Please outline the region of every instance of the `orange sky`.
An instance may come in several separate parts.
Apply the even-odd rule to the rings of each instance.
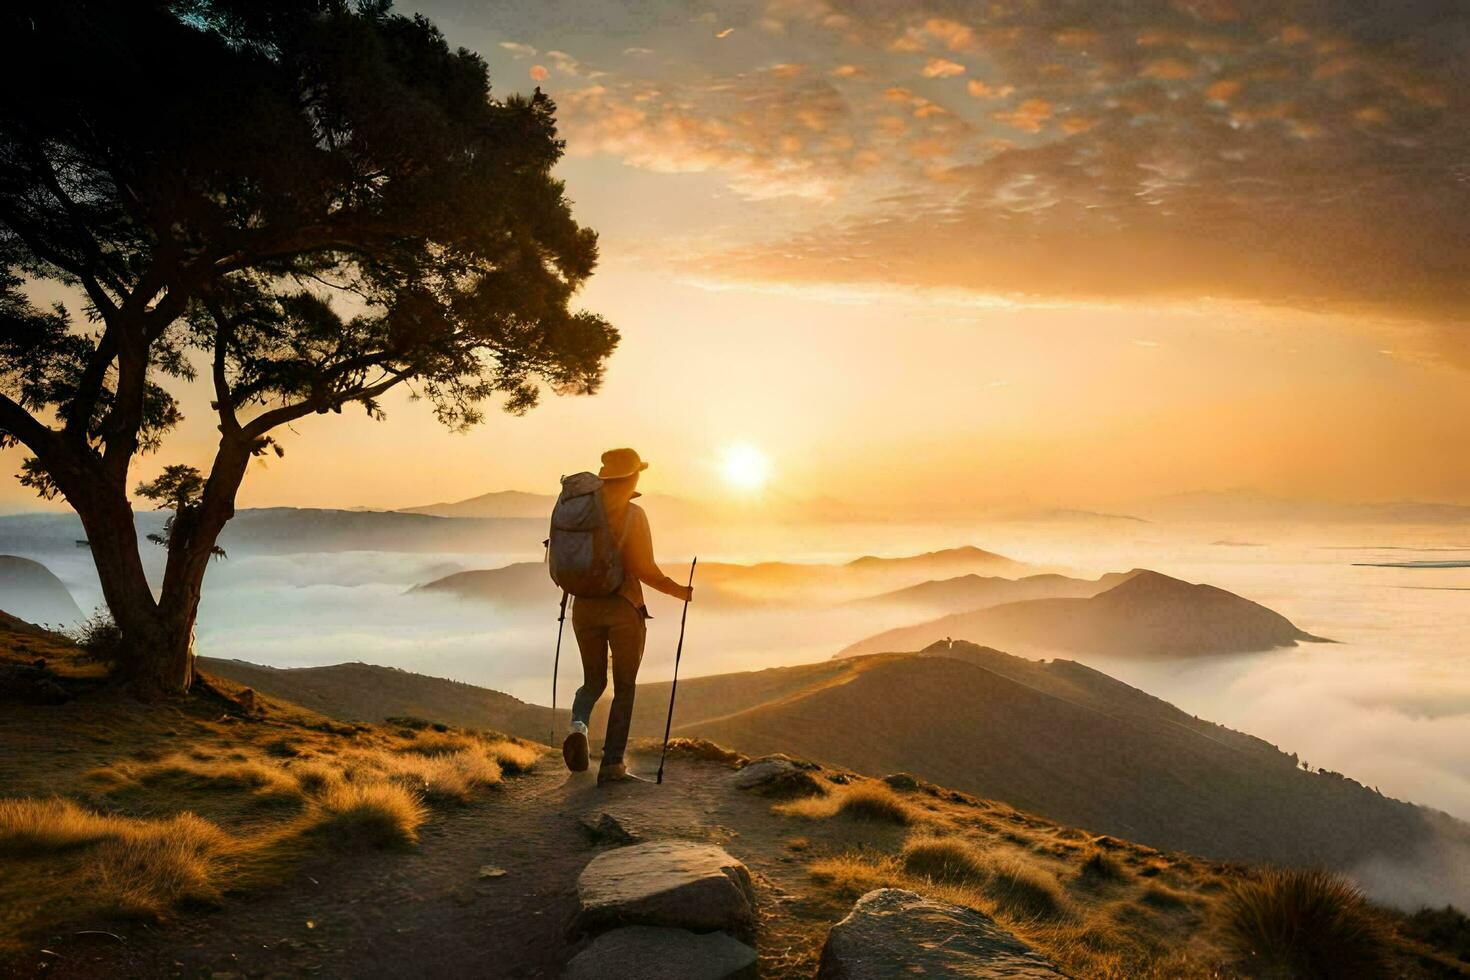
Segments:
[[[1464,59],[1455,57],[1463,22],[1424,23],[1418,2],[1345,20],[1307,5],[1158,0],[1101,17],[1099,6],[1060,4],[1042,14],[1005,4],[902,4],[886,11],[824,0],[775,0],[718,6],[543,3],[520,10],[444,1],[421,4],[451,40],[485,54],[499,93],[540,85],[558,101],[569,154],[561,169],[581,220],[602,232],[603,264],[582,299],[623,331],[603,392],[593,398],[547,399],[525,419],[495,414],[468,436],[442,432],[422,406],[391,398],[385,424],[351,414],[303,421],[283,437],[287,458],[258,465],[241,490],[244,505],[400,507],[507,488],[551,490],[559,473],[594,465],[600,448],[631,443],[653,461],[649,486],[689,497],[734,499],[717,466],[724,447],[747,442],[771,457],[773,497],[833,497],[898,515],[1041,506],[1107,507],[1178,490],[1236,487],[1343,500],[1414,498],[1470,502],[1470,220]],[[140,478],[173,461],[206,465],[212,428],[203,391],[180,392],[188,419],[161,454],[141,461]],[[0,510],[35,506],[19,486],[0,485]]]

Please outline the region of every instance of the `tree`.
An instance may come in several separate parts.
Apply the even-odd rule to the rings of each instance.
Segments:
[[[563,152],[547,96],[493,98],[483,60],[464,49],[452,51],[430,21],[396,15],[380,0],[38,0],[6,5],[0,20],[0,441],[29,451],[19,479],[45,496],[63,495],[85,526],[106,601],[124,640],[123,674],[142,693],[186,690],[192,675],[190,643],[203,578],[252,455],[281,451],[271,432],[295,419],[356,404],[376,419],[384,392],[405,385],[454,429],[473,425],[491,399],[516,414],[532,408],[541,392],[592,393],[619,338],[605,319],[569,307],[596,262],[596,235],[576,223],[552,167]],[[138,492],[173,507],[163,579],[156,597],[144,574],[127,486],[136,456],[158,450],[181,412],[167,385],[191,383],[200,375],[210,384],[220,439],[208,472],[178,465]],[[79,310],[32,299],[48,280],[53,294],[80,296]]]

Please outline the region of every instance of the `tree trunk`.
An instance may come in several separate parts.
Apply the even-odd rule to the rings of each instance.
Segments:
[[[186,691],[193,676],[188,652],[189,628],[182,629],[158,605],[144,571],[132,509],[122,488],[99,482],[84,493],[68,495],[85,528],[106,604],[122,636],[123,651],[118,663],[113,665],[115,674],[147,698]]]
[[[201,501],[176,517],[163,583],[156,599],[145,575],[132,508],[122,487],[97,479],[67,495],[86,529],[105,600],[122,637],[123,656],[115,668],[116,676],[142,698],[151,699],[186,693],[193,682],[193,635],[204,576],[221,530],[234,513],[234,499],[250,458],[249,450],[237,440],[223,440]]]

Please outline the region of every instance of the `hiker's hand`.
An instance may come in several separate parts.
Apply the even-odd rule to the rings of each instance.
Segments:
[[[687,603],[692,601],[694,593],[692,586],[686,586],[682,588],[684,593],[683,597],[683,601]]]

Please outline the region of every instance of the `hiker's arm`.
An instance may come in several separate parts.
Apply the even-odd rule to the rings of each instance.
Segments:
[[[630,531],[629,538],[626,544],[624,554],[628,569],[633,574],[645,585],[678,599],[686,601],[692,599],[692,589],[677,582],[663,572],[655,562],[651,537],[651,530],[645,516],[640,514],[641,518]]]

